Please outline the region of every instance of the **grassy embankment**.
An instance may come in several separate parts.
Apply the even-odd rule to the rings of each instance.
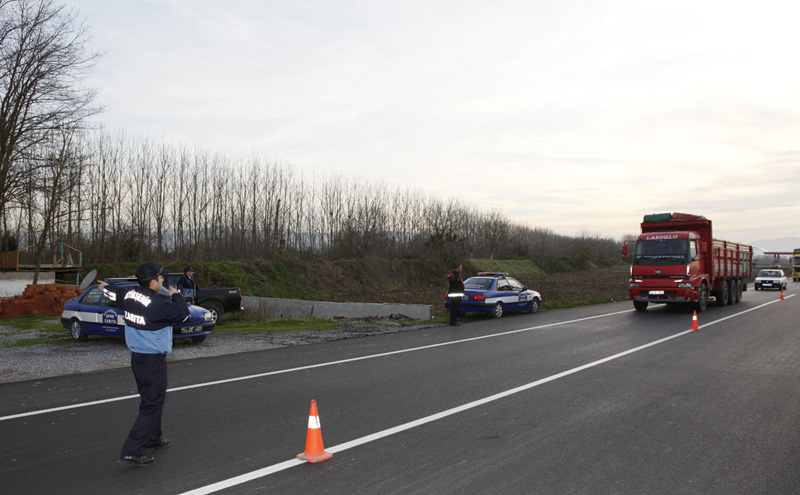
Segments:
[[[247,296],[336,301],[385,302],[432,305],[435,316],[433,322],[446,323],[447,316],[443,303],[446,289],[445,270],[428,261],[376,259],[326,261],[301,259],[287,257],[273,261],[193,263],[200,286],[212,287],[237,286]],[[591,268],[587,270],[547,273],[530,260],[503,260],[474,259],[464,262],[464,275],[466,279],[480,271],[507,272],[529,287],[540,292],[543,298],[542,311],[588,304],[595,304],[627,298],[627,268]],[[226,314],[214,332],[312,330],[330,329],[341,326],[344,322],[319,319],[262,320],[248,316],[246,312]],[[8,332],[16,332],[19,338],[0,344],[5,347],[43,343],[70,342],[69,336],[56,317],[27,317],[0,321],[0,326],[9,327]],[[84,274],[97,268],[99,279],[130,274],[135,271],[136,263],[85,265]],[[179,272],[185,263],[164,264],[167,270]],[[467,319],[489,318],[488,315],[468,313]],[[346,324],[376,325],[380,322],[363,321]],[[562,263],[557,269],[570,268]]]

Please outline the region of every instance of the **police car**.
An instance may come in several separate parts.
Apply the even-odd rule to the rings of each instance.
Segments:
[[[62,325],[69,330],[72,338],[77,341],[86,341],[89,335],[97,335],[117,337],[124,337],[124,311],[99,290],[98,285],[91,286],[81,295],[66,302],[60,319]],[[202,342],[207,336],[213,332],[214,324],[213,315],[208,311],[198,306],[189,305],[190,314],[188,318],[182,322],[173,324],[173,339],[191,338],[193,342]],[[117,283],[115,286],[132,288],[139,285],[134,282]]]
[[[464,283],[465,287],[464,294],[459,307],[459,315],[468,312],[480,312],[491,313],[494,318],[501,318],[506,311],[525,310],[530,313],[538,312],[542,299],[540,294],[536,291],[529,289],[515,279],[508,276],[508,273],[500,273],[480,272],[478,276],[467,279]],[[450,300],[447,296],[445,306],[450,310]]]

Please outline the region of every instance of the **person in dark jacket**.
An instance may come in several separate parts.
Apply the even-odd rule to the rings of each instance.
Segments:
[[[164,283],[164,271],[155,263],[146,263],[137,267],[136,276],[139,286],[132,288],[109,285],[104,281],[99,281],[99,289],[124,309],[125,335],[126,344],[131,351],[131,365],[140,396],[139,414],[122,448],[120,462],[143,466],[155,461],[154,457],[145,454],[145,450],[167,448],[172,442],[162,436],[161,421],[167,386],[166,356],[172,351],[172,324],[186,319],[189,315],[189,305],[175,287],[168,287],[169,297],[160,293]]]
[[[191,266],[184,268],[184,275],[178,280],[177,289],[194,305],[197,297],[197,286],[193,277],[194,275],[194,270]]]
[[[462,265],[458,264],[450,274],[446,275],[449,281],[448,294],[450,302],[450,326],[456,326],[460,325],[457,319],[458,312],[464,293],[464,284],[461,277]]]

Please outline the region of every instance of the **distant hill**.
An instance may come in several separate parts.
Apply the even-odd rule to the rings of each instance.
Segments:
[[[800,237],[781,237],[783,238],[755,240],[751,243],[754,248],[758,248],[763,251],[774,252],[791,252],[795,249],[800,247]]]

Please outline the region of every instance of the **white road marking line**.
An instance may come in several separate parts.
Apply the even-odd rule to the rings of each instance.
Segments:
[[[539,386],[579,372],[669,341],[696,332],[690,329],[681,332],[575,368],[514,388],[425,417],[350,441],[331,447],[325,448],[327,452],[334,454],[387,437],[392,435],[466,411]],[[245,474],[186,492],[180,495],[205,495],[229,488],[285,470],[304,463],[296,459],[292,459]],[[707,327],[767,306],[777,301],[773,301],[704,325]]]
[[[168,392],[175,392],[224,384],[282,374],[330,366],[412,352],[445,346],[504,336],[517,333],[543,329],[628,313],[635,310],[632,309],[572,320],[525,328],[494,334],[412,348],[330,362],[311,365],[216,381],[168,389]],[[123,400],[138,399],[140,395],[136,394],[52,408],[11,415],[0,417],[0,421],[4,421],[68,410],[105,404]],[[778,299],[701,326],[702,328],[772,304],[781,300]],[[795,295],[784,296],[786,300]]]
[[[175,392],[218,385],[282,374],[331,366],[411,352],[491,338],[574,323],[627,313],[635,310],[627,310],[560,322],[499,333],[423,346],[335,361],[281,370],[203,383],[168,389],[168,392]],[[91,406],[109,403],[117,401],[140,398],[138,394],[106,399],[40,410],[0,417],[0,421],[8,420]]]
[[[477,407],[530,389],[559,379],[659,344],[694,332],[694,330],[686,330],[677,334],[578,367],[481,399],[397,426],[331,447],[326,448],[326,452],[335,453],[340,452],[374,441]],[[290,460],[232,478],[186,492],[181,495],[198,495],[212,493],[260,478],[289,468],[304,463]]]

